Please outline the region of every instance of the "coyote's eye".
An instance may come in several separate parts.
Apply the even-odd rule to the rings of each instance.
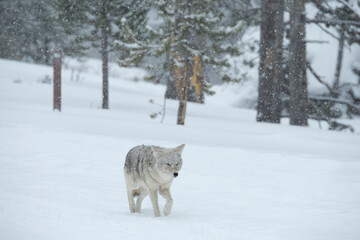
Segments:
[[[175,165],[178,166],[180,164],[178,163]]]
[[[171,166],[168,162],[167,165],[167,166]]]

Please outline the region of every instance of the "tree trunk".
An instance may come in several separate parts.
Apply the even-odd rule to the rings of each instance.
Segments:
[[[264,122],[280,123],[281,113],[281,103],[280,94],[282,79],[282,57],[284,22],[283,24],[284,0],[262,0],[262,11],[261,36],[260,53],[259,82],[258,94],[257,121]]]
[[[188,85],[190,86],[187,86],[188,90],[187,101],[192,102],[200,103],[204,103],[203,78],[203,64],[201,58],[198,56],[194,56],[192,60],[193,65],[192,68],[192,74],[189,78]],[[167,86],[166,90],[165,97],[169,99],[179,99],[179,88],[181,85],[184,68],[180,69],[179,67],[174,66],[174,61],[172,61],[169,77],[167,82]],[[174,53],[170,55],[174,59],[179,63],[183,61],[180,55],[175,55]]]
[[[176,52],[171,50],[171,47],[168,48],[170,49],[166,54],[166,62],[167,66],[166,70],[168,73],[167,88],[166,86],[165,98],[172,99],[178,99],[176,86],[175,81],[177,80],[176,71],[176,66],[174,66],[174,59],[176,59],[175,53]],[[170,45],[173,44],[173,34],[171,34],[170,39]]]
[[[102,65],[102,69],[103,83],[102,88],[103,92],[102,99],[102,108],[104,109],[108,109],[109,107],[109,92],[108,71],[108,34],[106,28],[107,27],[103,24],[101,28],[101,45]],[[106,10],[104,1],[102,2],[101,15],[102,19],[106,19],[107,10]]]
[[[289,64],[290,94],[290,101],[289,105],[290,111],[290,125],[308,126],[308,96],[307,89],[306,66],[306,53],[305,30],[305,0],[291,0],[289,5],[290,7],[290,34],[289,57],[290,61]]]
[[[200,56],[195,56],[193,57],[193,61],[192,74],[190,80],[190,85],[188,91],[188,101],[193,102],[200,103],[204,103],[203,82],[203,65],[202,60]]]
[[[168,69],[168,78],[166,90],[165,97],[169,99],[178,99],[178,92],[176,88],[176,81],[179,81],[179,76],[177,76],[178,70],[174,65],[174,59],[173,53],[168,53],[167,59],[169,65],[167,71]]]
[[[50,39],[47,37],[45,37],[44,44],[44,53],[43,51],[44,57],[44,63],[48,65],[50,65],[51,64],[50,59],[50,49],[49,51]]]
[[[14,36],[13,45],[13,56],[14,60],[20,61],[20,55],[19,57],[20,53],[19,55],[18,40],[16,35]]]
[[[192,65],[190,62],[189,57],[186,57],[184,62],[183,73],[181,79],[179,90],[179,104],[177,122],[178,125],[184,125],[185,123],[186,109],[188,95],[188,91],[189,81],[191,74],[191,69]]]
[[[342,65],[343,55],[344,48],[345,38],[344,26],[342,25],[341,24],[339,34],[340,32],[339,44],[337,62],[335,76],[334,85],[333,83],[333,88],[335,91],[339,90],[340,78]]]
[[[200,56],[193,56],[192,59],[193,66],[192,67],[192,75],[188,75],[189,79],[187,88],[187,101],[199,103],[204,103],[204,94],[203,69],[203,64],[202,60]],[[180,54],[175,51],[171,51],[166,55],[166,60],[169,65],[169,77],[167,82],[167,86],[166,90],[165,97],[169,99],[179,99],[179,87],[181,86],[182,76],[184,68],[180,68],[175,65],[175,62],[183,64],[184,60]]]
[[[170,73],[169,79],[167,83],[167,86],[165,96],[168,99],[175,99],[173,100],[177,99],[176,89],[175,84],[175,82],[173,78]]]

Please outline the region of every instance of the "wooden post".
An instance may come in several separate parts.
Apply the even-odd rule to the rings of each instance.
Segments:
[[[55,50],[53,56],[53,64],[54,72],[53,79],[54,91],[53,106],[53,110],[56,110],[61,111],[61,50]]]

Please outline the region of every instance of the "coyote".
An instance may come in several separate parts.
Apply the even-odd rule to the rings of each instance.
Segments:
[[[170,193],[170,188],[173,178],[177,177],[182,165],[182,161],[181,154],[185,144],[184,144],[174,148],[164,148],[153,146],[137,146],[131,149],[127,154],[124,169],[124,173],[126,184],[130,211],[131,213],[140,212],[143,199],[149,194],[153,207],[155,217],[159,217],[160,213],[158,201],[158,191],[166,200],[164,211],[164,215],[168,216],[171,212],[173,201],[172,197]],[[136,205],[133,198],[137,196]]]

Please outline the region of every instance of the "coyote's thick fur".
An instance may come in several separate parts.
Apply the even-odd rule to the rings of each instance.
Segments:
[[[152,146],[138,146],[131,149],[127,154],[124,169],[130,212],[132,213],[141,211],[141,204],[144,198],[149,194],[153,207],[155,217],[159,217],[160,213],[158,201],[158,191],[166,200],[166,204],[164,210],[164,215],[166,216],[170,214],[172,208],[173,200],[170,191],[170,187],[174,177],[177,177],[182,165],[181,153],[185,145],[184,144],[175,148],[163,148]],[[136,206],[134,199],[137,195]]]

